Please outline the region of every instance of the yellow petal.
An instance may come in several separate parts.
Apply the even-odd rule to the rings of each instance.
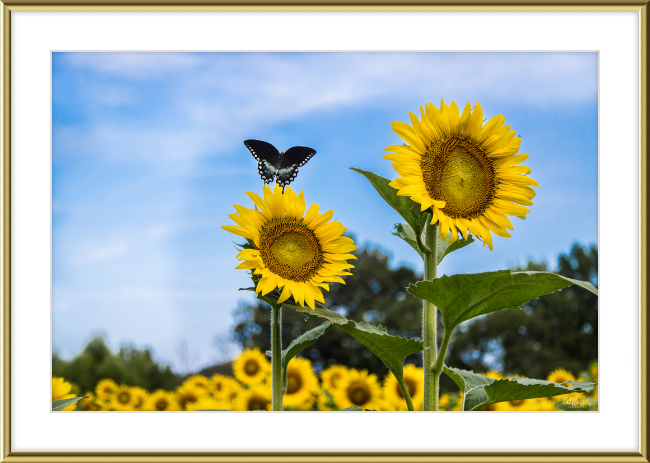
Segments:
[[[274,186],[273,205],[274,203],[274,216],[277,218],[285,218],[285,200],[283,192],[281,187],[276,183]]]
[[[501,168],[514,166],[523,162],[530,156],[527,154],[517,154],[507,157],[494,159],[493,162],[495,168]]]
[[[285,284],[281,293],[280,298],[279,296],[277,303],[281,303],[285,301],[291,296],[291,292],[289,288],[289,284]]]
[[[486,228],[495,233],[496,235],[504,237],[510,237],[511,235],[502,227],[484,215],[480,220]]]
[[[301,218],[303,215],[305,211],[305,200],[303,191],[301,190],[300,194],[297,196],[297,200],[295,208],[295,212],[296,218]]]
[[[247,194],[254,203],[267,218],[272,218],[272,212],[270,208],[260,196],[256,194],[251,192],[247,192]]]
[[[275,205],[273,193],[269,186],[265,184],[263,188],[263,192],[264,200],[267,205],[270,212],[270,218],[276,218],[275,211]]]
[[[315,310],[315,306],[313,292],[311,289],[308,285],[309,284],[304,284],[303,287],[304,291],[305,303],[313,310]]]
[[[522,175],[499,175],[499,180],[505,183],[520,186],[532,186],[539,187],[539,184],[533,179],[529,177]]]
[[[314,218],[318,216],[319,206],[316,204],[312,204],[307,211],[303,219],[303,223],[308,226],[314,219]]]
[[[253,269],[258,267],[259,263],[255,261],[248,260],[243,262],[236,267],[236,269]]]
[[[487,210],[484,214],[494,222],[498,224],[502,227],[506,229],[515,230],[510,220],[504,215],[491,210]]]
[[[407,124],[399,121],[395,121],[391,123],[393,131],[410,145],[414,150],[420,154],[422,154],[426,151],[426,147],[413,130],[413,128]]]
[[[327,212],[314,219],[310,224],[306,225],[315,230],[316,229],[323,224],[327,223],[328,221],[332,219],[333,215],[333,210],[331,210]]]
[[[483,122],[483,115],[482,108],[477,101],[475,107],[471,115],[470,120],[464,133],[466,137],[467,137],[474,141],[478,140],[481,130]]]
[[[456,136],[460,134],[460,118],[459,109],[456,103],[453,100],[451,104],[445,112],[448,118],[449,122],[449,136]]]
[[[241,236],[245,238],[252,239],[252,235],[246,230],[239,227],[228,225],[227,225],[220,227],[223,229],[231,233]]]
[[[439,214],[439,228],[441,237],[446,241],[447,239],[448,234],[449,230],[448,218],[444,215],[440,216]]]

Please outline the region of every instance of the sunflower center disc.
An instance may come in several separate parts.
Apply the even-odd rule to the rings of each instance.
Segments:
[[[123,392],[118,395],[118,401],[123,404],[127,404],[130,400],[130,394],[127,392]]]
[[[273,273],[289,280],[300,282],[308,281],[323,265],[323,254],[319,241],[312,231],[296,220],[280,219],[274,219],[263,227],[260,238],[260,253],[265,264]]]
[[[258,397],[253,397],[248,401],[248,405],[247,409],[250,411],[257,410],[266,410],[266,401]]]
[[[513,400],[508,402],[514,407],[521,406],[519,405],[523,404],[524,400]]]
[[[244,369],[247,375],[254,376],[259,370],[259,366],[257,362],[253,360],[249,360],[245,362]]]
[[[370,393],[368,389],[362,384],[354,384],[349,387],[348,392],[348,396],[351,402],[356,405],[362,405],[366,403],[370,398]]]
[[[342,379],[341,374],[335,374],[331,376],[330,381],[333,387],[336,388],[341,379]]]
[[[157,410],[162,411],[166,409],[168,405],[168,404],[167,400],[163,399],[158,399],[155,405]]]
[[[432,199],[446,202],[444,209],[445,214],[453,218],[462,218],[469,219],[478,217],[491,206],[496,192],[496,174],[491,161],[480,147],[468,140],[458,137],[454,137],[441,140],[429,146],[421,161],[421,169],[426,189]]]
[[[302,381],[299,375],[297,375],[293,373],[288,373],[287,378],[287,387],[286,392],[287,394],[291,394],[296,392],[300,389],[302,385]]]

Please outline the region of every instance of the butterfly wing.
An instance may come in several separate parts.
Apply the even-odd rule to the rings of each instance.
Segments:
[[[310,159],[315,155],[316,151],[312,148],[301,146],[294,146],[283,153],[281,161],[279,168],[290,166],[295,164],[298,167],[302,167]]]
[[[280,152],[271,144],[263,141],[250,139],[244,141],[245,146],[249,149],[251,153],[258,162],[258,171],[264,183],[270,183],[274,177],[280,161]]]
[[[298,172],[298,168],[304,165],[316,152],[314,149],[301,146],[297,146],[290,148],[282,154],[276,175],[278,184],[283,187],[287,186],[292,181],[296,178]]]

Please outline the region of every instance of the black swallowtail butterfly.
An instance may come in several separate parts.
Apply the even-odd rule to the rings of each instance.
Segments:
[[[258,162],[258,171],[264,183],[271,183],[275,177],[278,184],[283,188],[287,186],[290,182],[294,180],[298,172],[298,168],[303,166],[317,152],[314,149],[302,146],[295,146],[290,148],[283,152],[279,152],[274,146],[269,143],[263,141],[250,139],[243,142]]]

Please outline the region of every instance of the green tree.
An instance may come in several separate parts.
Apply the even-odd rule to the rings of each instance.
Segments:
[[[588,291],[575,287],[571,287],[531,301],[521,310],[503,310],[471,321],[461,326],[454,334],[447,356],[447,365],[483,373],[489,369],[497,369],[534,378],[544,379],[549,372],[557,368],[565,368],[576,374],[585,370],[591,361],[598,357],[598,297]],[[568,255],[564,254],[559,257],[557,274],[579,280],[589,281],[597,287],[598,281],[598,252],[596,246],[586,247],[575,244]],[[515,270],[546,271],[547,263],[529,261],[526,267]]]
[[[331,284],[329,292],[324,291],[326,305],[350,319],[386,326],[390,334],[411,338],[421,336],[421,301],[405,291],[407,285],[422,278],[408,267],[402,266],[392,270],[388,264],[388,256],[380,250],[367,247],[354,253],[358,260],[352,262],[355,266],[351,276],[345,277],[346,284]],[[332,330],[302,354],[313,362],[316,369],[325,368],[330,365],[337,363],[360,369],[365,369],[382,376],[388,371],[382,362],[360,343],[341,330]],[[233,332],[233,339],[243,348],[259,347],[263,351],[268,350],[270,345],[270,306],[260,302],[255,305],[242,304],[235,312],[236,325]],[[323,323],[322,319],[311,317],[306,320],[304,314],[286,307],[282,312],[283,346],[302,333]],[[421,356],[415,354],[406,361],[421,364]]]
[[[69,361],[61,360],[55,352],[52,361],[52,375],[62,377],[78,385],[81,393],[93,391],[98,381],[105,378],[110,378],[117,382],[131,386],[139,386],[151,391],[159,389],[173,390],[180,382],[180,378],[167,366],[163,366],[153,360],[149,349],[139,350],[132,346],[122,346],[117,354],[113,354],[106,345],[104,339],[98,336],[93,338],[85,347],[81,353]]]

